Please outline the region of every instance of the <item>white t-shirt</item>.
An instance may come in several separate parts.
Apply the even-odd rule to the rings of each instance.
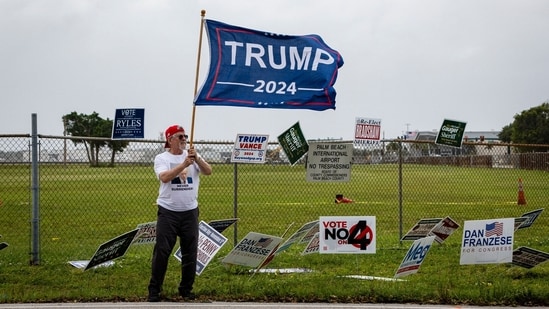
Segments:
[[[167,183],[160,181],[159,194],[157,200],[157,204],[167,209],[180,212],[194,209],[198,207],[197,199],[200,179],[199,178],[199,166],[195,163],[187,168],[187,172],[186,179],[182,179],[178,176]],[[167,151],[157,155],[154,161],[154,170],[158,180],[159,178],[159,174],[170,169],[183,162],[189,153],[185,149],[181,155],[175,155]]]

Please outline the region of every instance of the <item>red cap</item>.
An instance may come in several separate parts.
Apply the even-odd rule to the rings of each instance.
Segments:
[[[173,125],[169,127],[168,127],[165,132],[166,143],[165,144],[165,148],[170,148],[168,141],[173,135],[180,132],[185,133],[185,131],[183,127],[178,125]]]

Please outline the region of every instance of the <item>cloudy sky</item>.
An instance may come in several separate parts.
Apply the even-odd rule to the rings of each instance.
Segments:
[[[272,140],[298,120],[307,139],[334,138],[353,139],[355,117],[380,118],[385,138],[395,138],[407,130],[431,131],[439,128],[444,118],[467,122],[467,131],[497,131],[513,121],[514,115],[549,100],[549,0],[361,0],[336,1],[322,0],[40,0],[0,0],[0,134],[31,133],[31,113],[38,114],[38,133],[50,135],[63,135],[61,117],[74,111],[89,114],[95,111],[103,118],[114,118],[115,108],[145,107],[145,138],[154,140],[170,124],[182,124],[189,132],[191,126],[199,41],[200,11],[206,9],[206,18],[253,29],[286,34],[319,34],[331,48],[340,52],[345,62],[336,83],[336,110],[316,111],[197,106],[194,124],[194,140],[234,140],[238,133],[268,134]],[[203,36],[199,83],[203,81],[209,64],[208,44]]]

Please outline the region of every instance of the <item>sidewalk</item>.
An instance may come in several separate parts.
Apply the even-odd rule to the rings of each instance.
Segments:
[[[532,309],[532,307],[510,307],[492,306],[488,307],[474,306],[446,305],[429,305],[407,304],[353,304],[331,303],[279,303],[225,302],[197,303],[191,302],[187,303],[183,302],[137,303],[122,303],[55,303],[33,304],[0,304],[0,309],[27,309],[36,308],[49,309],[53,308],[70,309],[83,309],[98,308],[102,309],[135,308],[143,309],[154,308],[170,309],[175,308],[183,308],[218,309],[224,308],[239,309],[249,309],[253,308],[270,309],[289,309],[306,308],[311,309],[315,308],[324,309],[374,308],[391,309],[468,309],[500,309],[504,308],[523,309]],[[549,308],[547,307],[534,307],[537,308]]]

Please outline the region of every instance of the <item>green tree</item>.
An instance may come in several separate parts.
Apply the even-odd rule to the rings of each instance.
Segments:
[[[386,150],[390,152],[398,152],[400,150],[401,146],[402,145],[398,142],[392,141],[388,143],[386,147]]]
[[[511,124],[504,126],[498,135],[499,140],[505,143],[509,143],[511,142],[512,132],[512,122]]]
[[[522,111],[521,113],[514,116],[514,120],[512,124],[511,135],[511,140],[513,143],[524,144],[549,144],[549,102],[545,102],[539,106]],[[531,147],[528,149],[524,149],[524,151],[546,151],[546,148],[536,147]]]
[[[91,166],[99,166],[99,153],[101,148],[107,146],[112,150],[111,155],[111,160],[110,165],[114,166],[115,152],[122,152],[129,142],[125,141],[114,141],[105,139],[111,136],[113,121],[108,119],[102,119],[96,111],[89,115],[75,112],[63,116],[62,118],[65,128],[67,134],[74,137],[93,137],[98,139],[73,139],[74,145],[81,143],[84,145]]]

